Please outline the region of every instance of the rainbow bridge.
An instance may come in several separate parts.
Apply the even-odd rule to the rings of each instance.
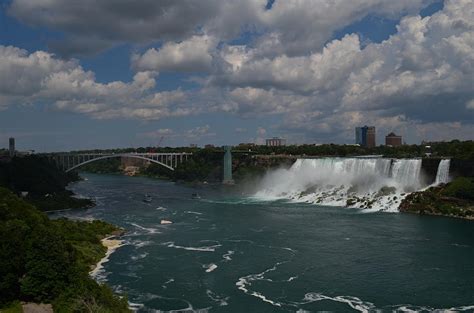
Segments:
[[[113,158],[133,158],[145,160],[162,166],[172,171],[180,164],[187,161],[188,157],[192,155],[192,153],[186,153],[181,153],[66,153],[48,154],[47,157],[55,163],[62,170],[69,172],[89,163],[101,160]]]

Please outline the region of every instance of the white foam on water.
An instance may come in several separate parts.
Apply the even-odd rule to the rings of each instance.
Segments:
[[[94,279],[98,281],[106,281],[107,273],[106,273],[104,268],[104,264],[108,262],[111,255],[120,247],[125,245],[123,241],[120,242],[120,243],[114,246],[108,247],[105,256],[98,262],[93,270],[89,272],[89,275]],[[109,237],[103,239],[106,240],[112,238],[113,236]]]
[[[283,304],[279,302],[270,299],[261,293],[249,289],[253,281],[260,280],[272,281],[269,279],[265,279],[265,274],[269,272],[275,271],[279,265],[289,262],[287,261],[277,263],[272,267],[263,271],[263,272],[256,274],[252,274],[239,278],[235,284],[239,290],[243,291],[244,293],[255,297],[260,299],[265,302],[278,307],[282,307]]]
[[[163,289],[167,289],[167,285],[175,281],[173,278],[171,278],[167,280],[162,286]]]
[[[134,261],[136,261],[144,258],[148,256],[148,252],[143,253],[138,255],[131,255],[131,259]]]
[[[367,313],[374,310],[376,308],[374,304],[369,302],[363,301],[357,297],[349,296],[340,296],[332,297],[319,293],[306,293],[303,300],[307,303],[317,302],[319,301],[326,300],[338,302],[346,304],[355,310],[360,312]]]
[[[141,248],[152,244],[154,243],[151,241],[146,241],[136,240],[138,241],[134,241],[130,243],[137,248]]]
[[[161,233],[157,230],[159,229],[153,228],[145,227],[135,223],[131,223],[129,224],[141,230],[143,230],[147,232],[149,234],[156,234]]]
[[[235,252],[236,251],[228,250],[227,253],[223,254],[223,256],[222,256],[225,262],[226,261],[231,261],[232,259],[231,257]]]
[[[164,211],[168,210],[164,207],[163,207],[159,206],[161,207],[156,208],[156,210],[160,211]]]
[[[139,312],[137,311],[144,307],[144,304],[138,303],[134,303],[129,301],[128,304],[129,309],[134,312]]]
[[[440,309],[436,309],[431,307],[419,306],[418,306],[406,304],[402,305],[397,305],[389,307],[392,311],[403,312],[413,313],[424,312],[447,313],[452,313],[469,311],[470,312],[474,311],[474,305],[463,306],[447,308]]]
[[[197,313],[207,313],[212,307],[208,307],[200,309],[195,309],[191,303],[185,299],[178,298],[166,297],[149,293],[144,294],[140,294],[138,297],[138,301],[145,302],[141,308],[145,309],[145,312],[164,313],[192,313],[190,312]],[[151,309],[146,306],[146,302],[150,301],[155,299],[176,300],[185,303],[187,307],[180,309],[167,310]],[[142,304],[137,304],[140,305]]]
[[[253,198],[269,201],[285,199],[298,202],[317,204],[329,206],[345,206],[353,208],[366,209],[365,213],[378,211],[397,212],[401,201],[411,192],[416,191],[422,188],[421,179],[421,159],[350,158],[322,158],[318,159],[298,159],[291,168],[274,170],[266,174]]]
[[[201,212],[189,211],[185,211],[185,213],[189,214],[202,215],[202,213]]]
[[[474,305],[461,306],[457,307],[438,309],[430,307],[412,305],[408,304],[393,305],[381,308],[377,308],[373,303],[361,300],[360,298],[352,296],[328,296],[321,293],[312,292],[305,294],[303,302],[299,304],[306,304],[321,301],[332,301],[342,303],[347,305],[356,311],[364,313],[373,312],[381,312],[386,311],[395,312],[435,312],[442,313],[471,311],[474,310]]]
[[[298,276],[293,276],[288,279],[287,282],[290,282],[298,278],[300,276],[296,275]]]
[[[227,300],[228,302],[229,297],[222,297],[218,295],[212,291],[208,289],[207,288],[206,293],[207,295],[210,299],[219,304],[219,306],[227,306],[228,304]]]
[[[161,244],[164,245],[169,248],[182,249],[190,251],[209,252],[213,252],[218,248],[222,246],[219,244],[209,246],[193,247],[189,247],[177,245],[176,246],[174,242],[166,242]]]

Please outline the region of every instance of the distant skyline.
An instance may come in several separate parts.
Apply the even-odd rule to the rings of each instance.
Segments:
[[[0,148],[8,148],[8,137],[15,137],[18,150],[57,151],[103,148],[154,146],[163,138],[162,146],[187,146],[191,144],[234,145],[243,142],[265,143],[265,138],[278,137],[286,138],[288,144],[315,143],[353,143],[355,126],[374,125],[377,131],[377,144],[383,144],[385,135],[393,131],[409,144],[430,140],[474,139],[474,2],[470,0],[335,0],[268,1],[264,0],[207,0],[157,1],[151,0],[53,1],[7,0],[0,2]]]

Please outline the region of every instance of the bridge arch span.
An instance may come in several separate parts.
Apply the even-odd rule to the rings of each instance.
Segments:
[[[129,154],[110,154],[112,155],[107,155],[99,157],[93,158],[78,164],[66,170],[65,172],[69,172],[82,166],[96,161],[101,160],[112,158],[124,157],[131,158],[135,158],[144,160],[149,161],[153,163],[158,164],[174,172],[174,168],[157,160],[139,155]]]

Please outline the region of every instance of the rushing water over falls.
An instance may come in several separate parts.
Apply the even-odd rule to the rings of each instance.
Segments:
[[[444,159],[446,160],[441,160],[439,164],[436,177],[435,184],[436,185],[443,183],[448,183],[449,181],[450,159]]]
[[[319,159],[298,159],[290,169],[282,169],[271,172],[264,178],[255,197],[261,199],[290,199],[303,202],[332,206],[346,206],[374,210],[396,212],[401,201],[407,193],[418,190],[422,187],[421,174],[421,159],[354,158],[321,158]]]
[[[52,215],[83,219],[101,219],[125,228],[126,233],[122,238],[124,244],[111,255],[98,272],[97,279],[110,285],[116,292],[127,294],[131,306],[139,312],[260,312],[370,312],[374,311],[421,312],[444,310],[473,312],[474,308],[473,278],[474,274],[474,229],[472,221],[406,214],[366,213],[360,210],[303,203],[285,200],[259,201],[227,187],[206,185],[199,187],[185,186],[163,181],[137,177],[84,174],[87,179],[71,186],[75,193],[94,198],[98,205],[93,209],[61,212]],[[334,165],[342,171],[358,173],[370,169],[375,177],[365,179],[376,186],[377,174],[385,172],[384,178],[398,188],[412,188],[398,174],[405,172],[416,177],[417,163],[409,162],[395,170],[384,161],[374,160],[366,163],[353,160],[353,165],[335,160]],[[151,202],[143,202],[143,194],[149,194],[152,198]],[[192,193],[199,193],[202,199],[192,199]],[[172,222],[169,226],[159,223],[164,219]]]

